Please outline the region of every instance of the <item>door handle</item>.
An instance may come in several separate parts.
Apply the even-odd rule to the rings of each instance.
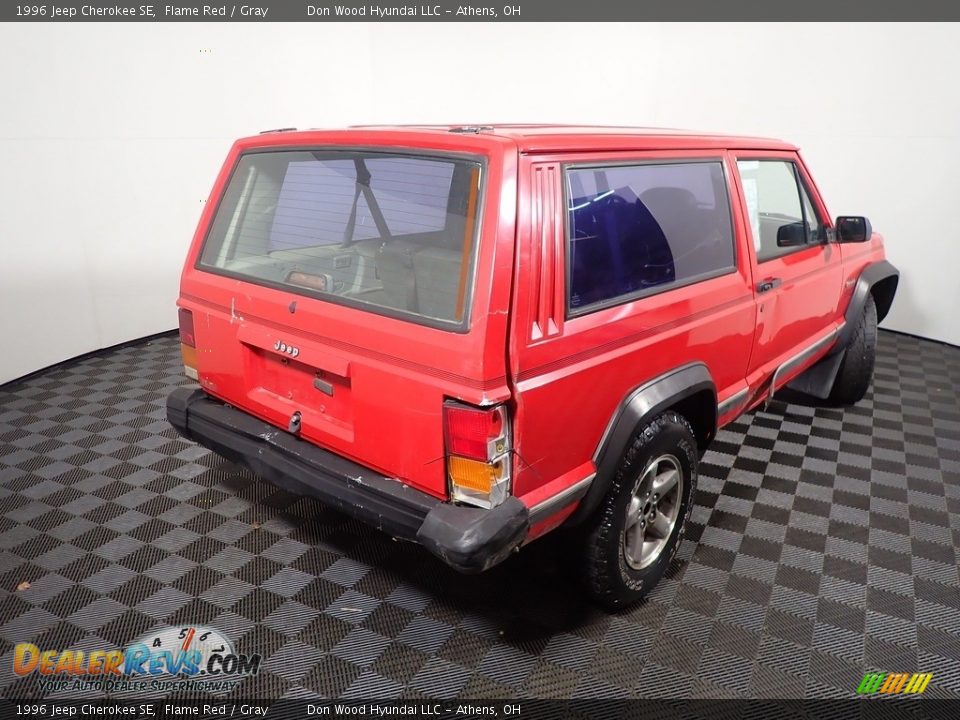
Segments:
[[[756,287],[758,293],[763,293],[772,290],[781,285],[782,281],[780,278],[768,278],[758,283],[757,288]]]

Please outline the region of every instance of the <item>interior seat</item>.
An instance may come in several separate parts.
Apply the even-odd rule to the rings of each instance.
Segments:
[[[730,220],[726,206],[719,204],[710,209],[700,207],[693,193],[683,188],[659,187],[650,189],[641,194],[641,199],[656,216],[666,235],[680,251],[674,259],[677,266],[677,275],[681,277],[692,277],[712,268],[723,267],[732,263],[732,243],[726,244],[720,240],[729,237]]]
[[[422,248],[421,244],[395,239],[384,243],[377,253],[377,266],[387,305],[400,310],[417,311],[417,292],[414,265],[414,258]]]
[[[375,259],[377,256],[383,244],[383,240],[379,238],[355,241],[350,244],[349,248],[360,256]]]
[[[413,260],[416,288],[417,309],[420,314],[431,317],[457,321],[456,310],[463,256],[463,251],[431,246],[423,248],[413,256]]]

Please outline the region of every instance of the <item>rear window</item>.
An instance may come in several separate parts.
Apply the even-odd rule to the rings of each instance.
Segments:
[[[200,256],[201,268],[314,297],[433,324],[465,325],[473,281],[479,196],[481,188],[481,163],[460,158],[350,151],[298,150],[247,153],[240,157],[220,204]]]
[[[730,208],[722,162],[718,161],[671,162],[567,169],[568,225],[568,311],[576,315],[714,277],[735,270],[735,258]]]

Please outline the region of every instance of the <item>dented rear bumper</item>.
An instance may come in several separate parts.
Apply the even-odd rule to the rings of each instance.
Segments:
[[[492,510],[452,505],[294,436],[209,396],[201,390],[181,388],[170,394],[167,403],[167,419],[181,435],[249,468],[265,480],[287,491],[317,498],[325,504],[399,538],[417,542],[452,567],[462,572],[481,572],[500,562],[522,543],[529,531],[529,514],[525,504],[513,497]]]

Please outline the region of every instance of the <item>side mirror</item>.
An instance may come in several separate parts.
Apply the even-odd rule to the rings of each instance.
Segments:
[[[860,216],[839,216],[836,220],[836,235],[840,243],[856,243],[865,242],[871,239],[872,235],[872,226],[870,222],[866,217]]]
[[[794,247],[806,244],[807,240],[807,234],[805,224],[801,221],[782,225],[777,230],[777,234],[776,238],[778,247]]]

